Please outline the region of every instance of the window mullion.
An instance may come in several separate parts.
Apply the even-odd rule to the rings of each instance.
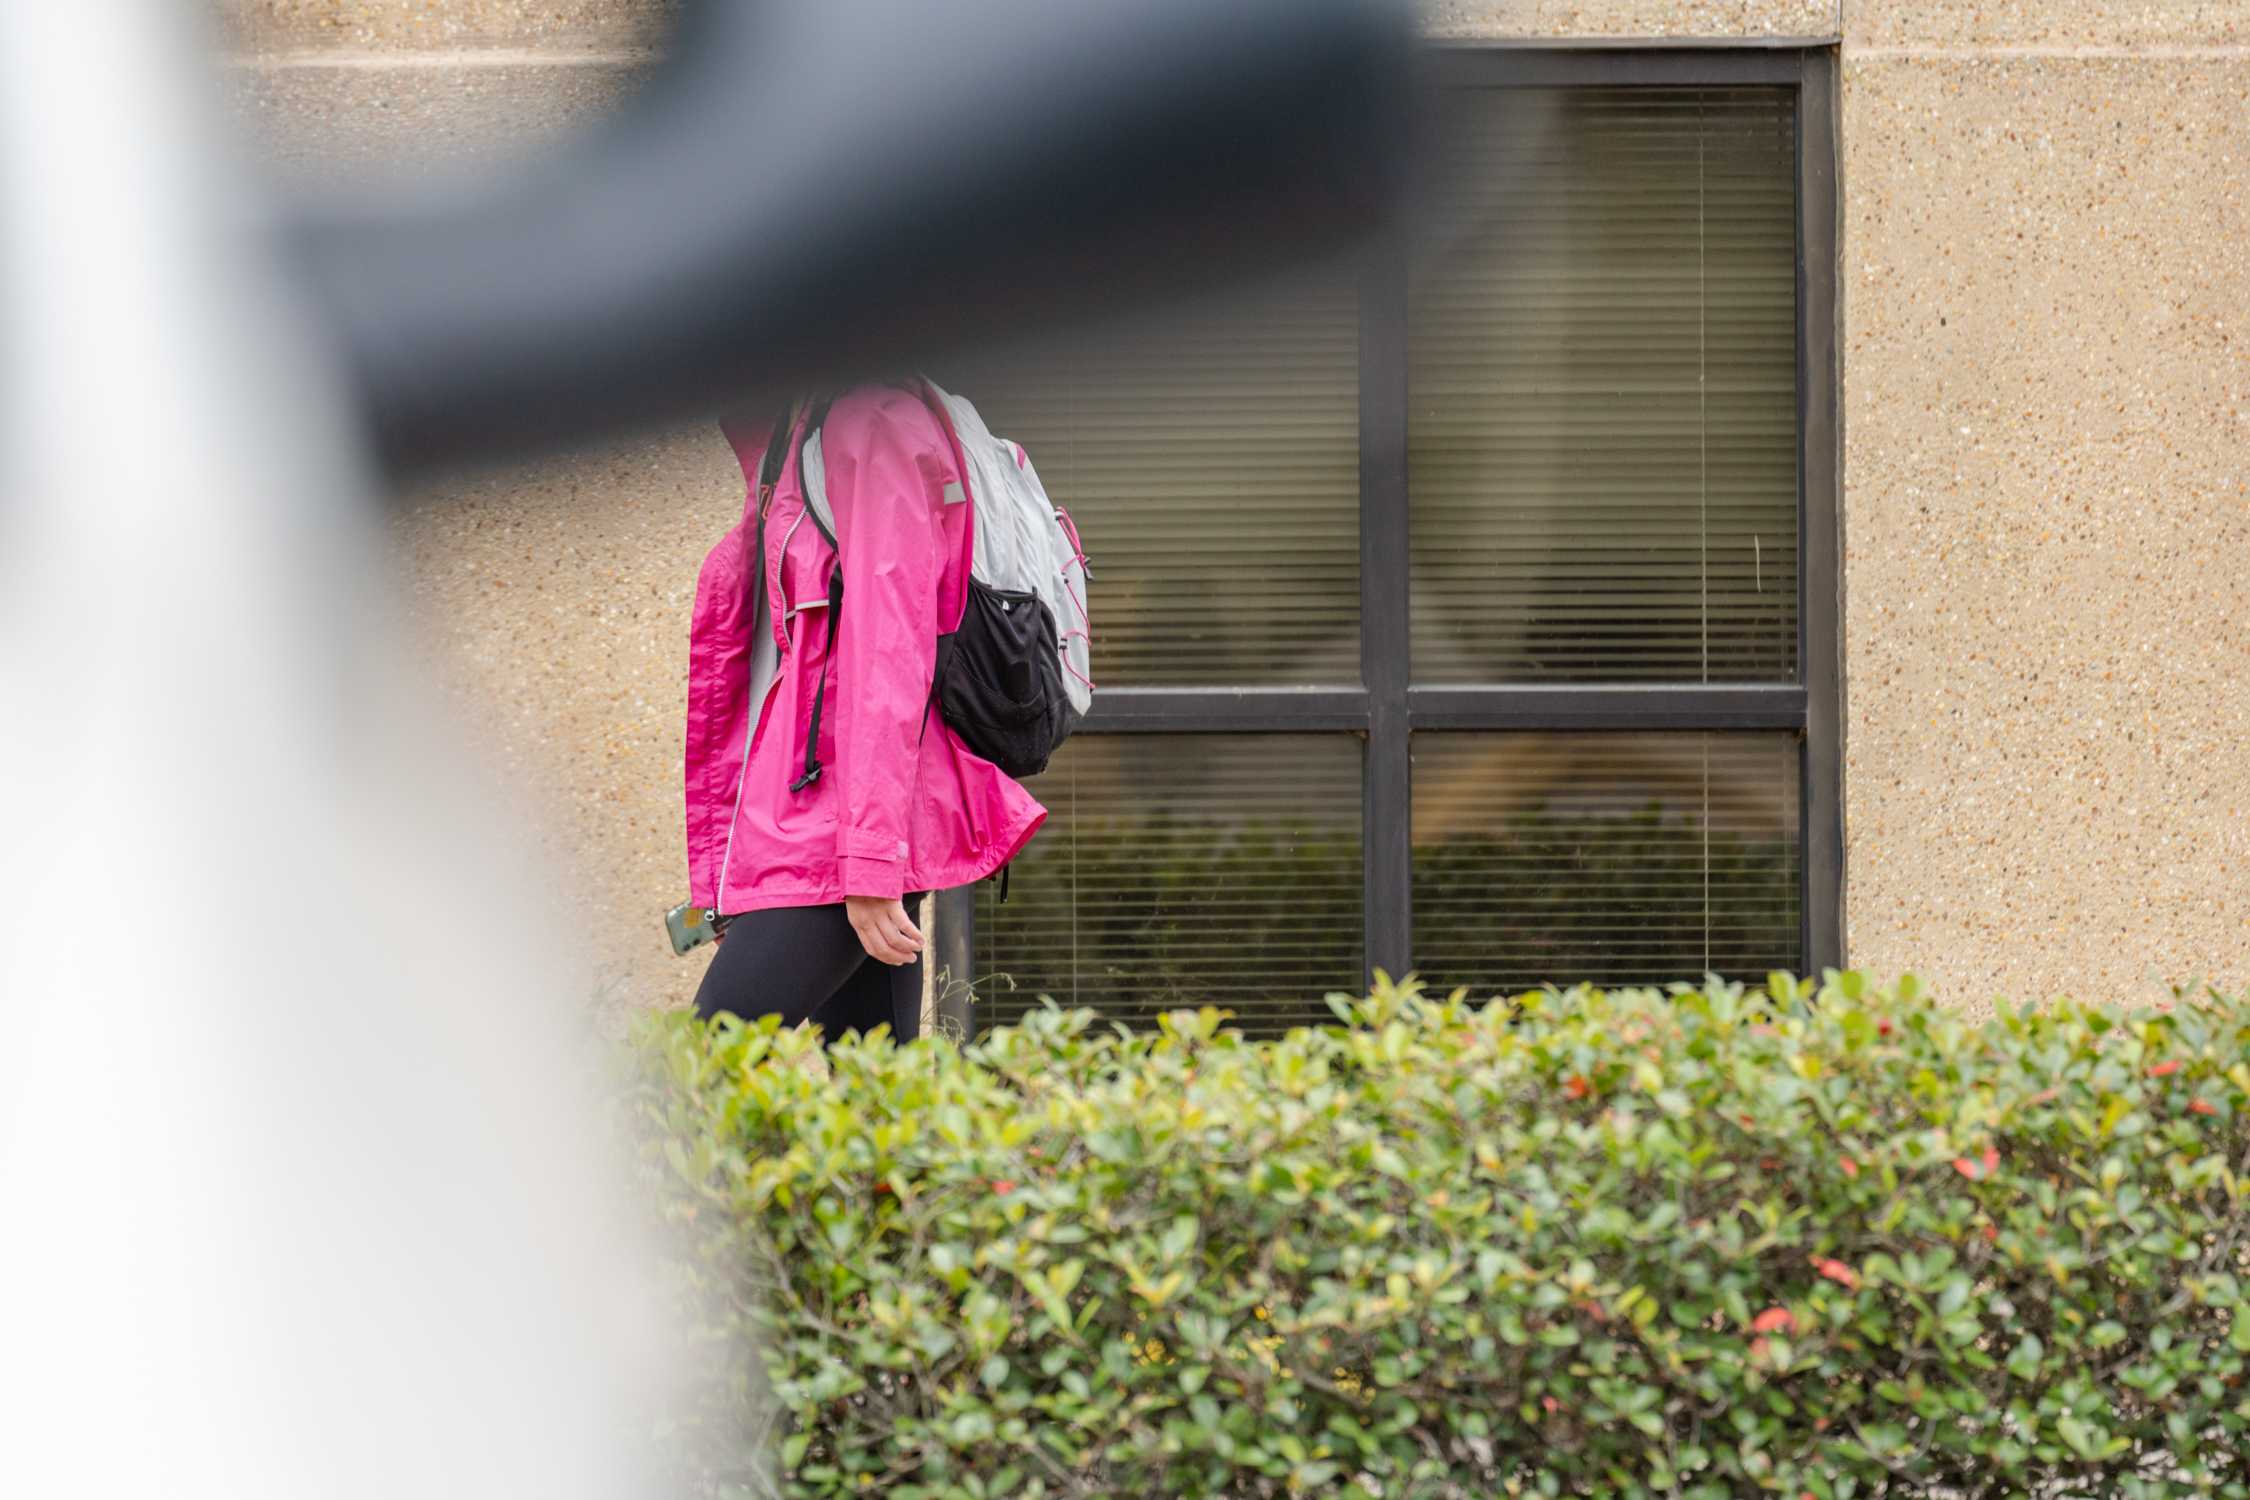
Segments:
[[[1367,967],[1402,976],[1411,966],[1411,770],[1408,704],[1410,621],[1410,559],[1408,522],[1407,363],[1408,277],[1404,235],[1393,235],[1372,255],[1362,286],[1360,332],[1361,577],[1362,673],[1368,692],[1368,725],[1365,761],[1364,838]]]
[[[1839,495],[1839,360],[1837,334],[1836,60],[1826,49],[1803,53],[1797,102],[1798,268],[1798,429],[1800,445],[1800,669],[1807,698],[1802,820],[1804,835],[1804,954],[1808,970],[1844,966],[1844,817],[1841,797],[1844,670],[1840,627],[1843,608]]]
[[[1721,685],[1589,683],[1565,685],[1440,685],[1411,688],[1407,696],[1411,727],[1432,730],[1566,731],[1601,730],[1802,730],[1807,723],[1807,692],[1794,683]]]

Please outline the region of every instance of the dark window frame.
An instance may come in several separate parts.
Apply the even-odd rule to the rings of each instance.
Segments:
[[[1360,406],[1361,687],[1106,688],[1081,733],[1351,733],[1363,738],[1366,967],[1401,975],[1411,968],[1411,735],[1418,730],[1782,730],[1798,734],[1802,762],[1802,947],[1809,969],[1844,966],[1842,761],[1843,695],[1837,279],[1836,53],[1832,46],[1434,45],[1427,55],[1434,81],[1442,88],[1778,86],[1795,91],[1797,125],[1797,418],[1799,454],[1798,680],[1766,685],[1412,685],[1410,675],[1410,545],[1408,461],[1408,275],[1403,238],[1374,247],[1361,287]],[[973,974],[975,893],[965,889],[940,896],[937,963],[949,974]],[[938,996],[946,1023],[966,1034],[974,1027],[965,990],[948,984]]]

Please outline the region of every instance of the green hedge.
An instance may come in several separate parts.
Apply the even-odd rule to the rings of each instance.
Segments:
[[[1007,1495],[1684,1496],[2250,1496],[2250,1300],[2244,1286],[2250,1141],[2250,1007],[2204,998],[2129,1019],[2071,1004],[1974,1023],[1848,975],[1746,990],[1541,994],[1481,1009],[1387,985],[1340,1025],[1249,1043],[1203,1012],[1131,1038],[1052,1010],[958,1052],[945,1042],[845,1044],[822,1080],[805,1034],[652,1017],[635,1104],[664,1201],[683,1232],[685,1285],[734,1378],[680,1433],[713,1487],[738,1493],[976,1497]],[[785,1477],[761,1477],[745,1457],[770,1429]]]

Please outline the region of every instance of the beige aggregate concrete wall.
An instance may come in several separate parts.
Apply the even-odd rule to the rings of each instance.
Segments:
[[[1920,967],[1955,1001],[2078,995],[2147,999],[2196,976],[2250,986],[2250,305],[2250,60],[2237,46],[2250,6],[2110,0],[2013,5],[1849,0],[1843,87],[1849,940],[1852,962],[1879,970]]]
[[[607,1013],[690,1000],[710,951],[676,959],[663,937],[662,911],[687,895],[680,788],[688,621],[699,562],[739,515],[745,487],[734,457],[713,426],[667,432],[526,467],[465,476],[403,499],[393,534],[426,660],[472,732],[499,791],[527,814],[545,856],[537,877],[596,964],[585,999]],[[321,58],[258,57],[230,70],[231,103],[250,134],[282,170],[467,170],[569,131],[618,101],[641,75],[643,63],[552,50],[416,54],[359,61],[342,48]]]
[[[621,49],[652,45],[661,38],[671,12],[670,0],[219,0],[239,44],[264,51],[346,46],[382,50],[475,46]],[[1534,38],[1831,38],[1840,32],[1842,0],[1420,0],[1424,28],[1431,36],[1449,39]]]
[[[688,610],[700,559],[739,513],[743,484],[731,453],[714,429],[661,434],[523,469],[465,477],[409,499],[396,523],[397,553],[432,670],[441,677],[487,757],[502,793],[534,814],[546,857],[537,877],[597,962],[588,997],[612,1008],[686,1000],[707,959],[674,959],[661,932],[662,909],[686,895],[679,787]],[[286,168],[345,165],[454,170],[572,128],[620,97],[636,76],[634,67],[511,55],[508,61],[456,56],[390,59],[373,66],[247,64],[230,72],[235,106],[248,127]]]
[[[2096,50],[2140,52],[2145,58],[2171,49],[2222,46],[2250,41],[2250,5],[2243,0],[1923,0],[1845,0],[1846,42],[1853,49],[1896,47],[1960,53],[1986,49]]]
[[[671,15],[671,0],[216,0],[231,43],[246,50],[265,52],[340,50],[387,52],[474,47],[499,47],[546,51],[617,51],[644,48],[660,42]]]
[[[543,839],[542,881],[598,963],[592,990],[604,1004],[668,1003],[689,998],[709,954],[675,958],[662,935],[661,912],[686,895],[680,791],[687,622],[699,561],[740,512],[742,484],[733,456],[715,432],[685,431],[438,487],[401,515],[396,534],[430,660],[509,792],[530,814]]]
[[[1835,38],[1841,26],[1840,0],[1421,0],[1424,32],[1443,40],[1506,39],[1678,39],[1704,41],[1785,38]]]

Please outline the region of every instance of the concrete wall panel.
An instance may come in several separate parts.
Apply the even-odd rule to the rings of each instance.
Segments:
[[[1429,35],[1444,39],[1676,39],[1826,38],[1839,34],[1839,0],[1422,0],[1423,24]]]
[[[612,49],[645,46],[660,38],[671,13],[671,0],[219,0],[222,13],[242,45],[264,50],[343,48],[387,51],[476,46],[526,48]],[[1665,38],[1704,39],[1836,36],[1841,25],[1839,0],[1420,0],[1425,28],[1434,36],[1449,38]]]
[[[216,0],[221,20],[234,44],[253,51],[292,52],[327,50],[402,52],[471,47],[572,51],[637,49],[659,41],[671,15],[671,0]]]
[[[679,785],[688,614],[699,561],[738,516],[744,487],[731,453],[714,429],[666,433],[539,465],[461,478],[409,499],[393,531],[431,670],[444,681],[505,795],[534,815],[547,858],[537,877],[596,962],[592,991],[612,1006],[685,1000],[706,959],[674,959],[660,929],[662,909],[686,896]],[[635,70],[585,62],[492,63],[408,58],[382,66],[246,66],[233,70],[235,104],[249,125],[283,163],[454,168],[577,125],[626,91]]]
[[[1844,29],[1847,46],[1941,51],[1980,48],[2034,49],[2045,52],[2206,47],[2250,43],[2250,4],[2242,0],[1995,0],[1844,0]]]
[[[571,458],[449,483],[425,495],[401,515],[395,530],[432,669],[443,681],[508,797],[528,811],[544,842],[538,881],[596,963],[592,997],[612,1005],[683,1001],[691,995],[708,954],[675,959],[663,938],[662,912],[687,895],[680,787],[688,617],[700,560],[740,514],[744,485],[732,454],[715,430],[666,434]]]
[[[2205,976],[2250,984],[2250,472],[2250,60],[2226,57],[1855,57],[1847,48],[1843,124],[1848,702],[1847,800],[1851,960],[1884,972],[1918,966],[1961,1001],[2058,993],[2149,998],[2159,984]]]

